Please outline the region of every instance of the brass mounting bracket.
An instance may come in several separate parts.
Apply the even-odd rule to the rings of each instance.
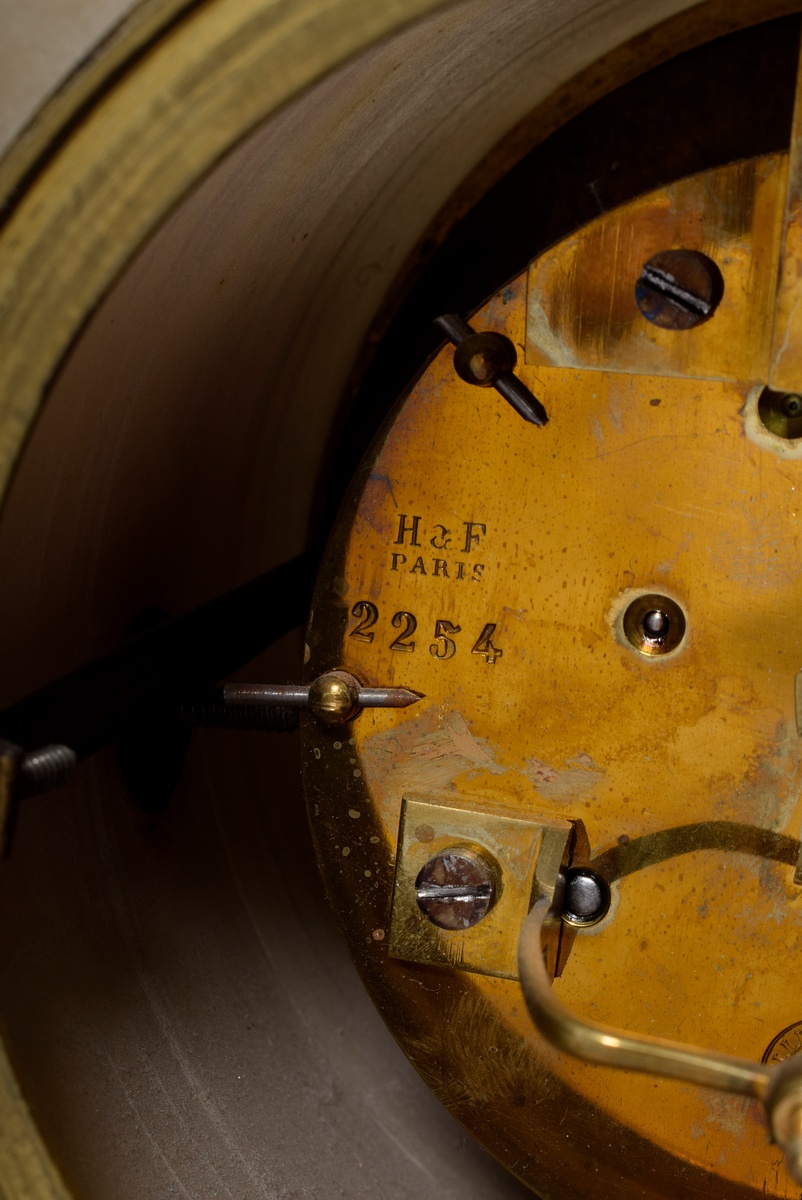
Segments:
[[[570,865],[575,839],[573,821],[539,817],[523,818],[496,805],[480,807],[451,792],[434,795],[406,795],[402,803],[390,928],[389,954],[396,958],[513,979],[518,979],[517,950],[518,934],[534,902],[542,899],[552,906],[562,867]],[[497,900],[481,920],[466,929],[441,929],[429,920],[418,905],[416,884],[422,868],[435,856],[452,848],[480,855],[489,866]],[[560,943],[571,935],[558,918],[548,923],[546,937],[550,977],[561,969]]]

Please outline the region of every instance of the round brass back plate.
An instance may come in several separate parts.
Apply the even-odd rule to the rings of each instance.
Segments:
[[[801,888],[795,881],[801,771],[794,688],[802,662],[802,578],[799,539],[800,450],[761,425],[756,402],[785,350],[773,299],[777,275],[791,253],[783,231],[788,202],[786,155],[744,161],[681,181],[600,218],[546,253],[471,319],[472,329],[506,334],[518,348],[517,374],[551,416],[543,429],[525,422],[495,390],[462,381],[445,346],[400,405],[353,486],[323,568],[309,631],[309,672],[343,667],[370,685],[410,687],[425,697],[409,709],[364,711],[349,727],[330,730],[308,717],[304,735],[307,796],[321,867],[359,970],[395,1035],[436,1093],[510,1169],[545,1196],[786,1195],[789,1183],[755,1101],[573,1061],[545,1044],[528,1019],[508,946],[531,821],[583,821],[594,863],[612,884],[612,907],[602,923],[578,934],[556,990],[571,1009],[606,1023],[760,1059],[778,1033],[802,1020],[797,974]],[[500,869],[500,897],[480,945],[476,930],[432,936],[397,891],[415,865],[454,838],[491,854]],[[663,250],[682,248],[710,256],[722,273],[724,292],[712,318],[682,331],[653,325],[639,312],[634,291],[642,266]],[[640,653],[622,627],[632,602],[656,595],[685,617],[683,636],[667,655]]]

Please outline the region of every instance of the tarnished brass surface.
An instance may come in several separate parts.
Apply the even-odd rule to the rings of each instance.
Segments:
[[[567,302],[580,297],[589,358],[584,367],[545,365],[554,343],[535,348],[529,320],[528,361],[515,369],[551,414],[545,429],[529,427],[499,398],[460,381],[445,347],[398,409],[353,490],[321,577],[310,630],[309,672],[342,666],[372,684],[406,683],[427,697],[409,713],[363,713],[340,738],[306,726],[306,773],[311,817],[326,881],[367,986],[418,1069],[469,1128],[536,1190],[546,1195],[778,1195],[793,1187],[753,1102],[685,1084],[584,1066],[552,1050],[530,1029],[516,981],[393,961],[379,932],[387,929],[402,796],[436,787],[481,807],[585,820],[595,864],[606,863],[614,887],[611,913],[593,931],[579,932],[556,991],[571,1009],[613,1026],[703,1045],[759,1062],[777,1033],[800,1019],[795,963],[801,946],[794,879],[802,779],[794,687],[802,656],[798,491],[802,486],[799,452],[757,420],[757,395],[765,381],[784,194],[784,163],[776,158],[741,165],[661,191],[605,216],[550,252],[530,270],[545,312],[564,279],[572,284],[559,300],[563,335],[572,328]],[[643,260],[655,250],[655,211],[674,244],[703,224],[703,205],[713,197],[726,254],[715,255],[712,230],[698,245],[718,261],[726,284],[721,309],[707,324],[682,332],[657,330],[640,317],[631,295]],[[630,601],[648,592],[679,604],[688,623],[681,644],[666,657],[640,655],[617,631]],[[475,328],[497,330],[524,346],[527,311],[526,278],[520,276],[471,320]],[[377,609],[372,640],[360,638],[352,608],[368,602]],[[610,324],[610,295],[629,296],[633,312]],[[602,348],[623,369],[603,370]],[[614,243],[644,248],[621,257]],[[616,228],[611,247],[598,231]]]
[[[111,280],[184,191],[199,178],[220,153],[256,121],[332,63],[425,6],[389,2],[367,7],[350,4],[293,4],[291,28],[272,19],[280,6],[206,3],[186,26],[171,30],[169,45],[147,62],[138,63],[125,45],[130,25],[110,53],[95,55],[77,83],[60,95],[4,177],[21,202],[3,247],[2,290],[7,314],[3,360],[9,366],[1,401],[4,485],[56,367]],[[0,1189],[13,1198],[64,1196],[64,1189],[38,1138],[4,1057],[0,1063]],[[673,36],[649,38],[630,52],[628,73],[712,33],[796,7],[792,2],[771,8],[746,4],[713,6],[712,24],[706,24],[708,5],[697,10],[682,43]],[[603,92],[618,69],[614,63],[609,76],[593,67],[566,107],[556,103],[548,118],[552,126],[588,95]],[[132,42],[136,53],[178,12],[179,4],[149,5],[146,24],[139,24]],[[103,105],[109,89],[123,81],[111,105]]]
[[[389,945],[389,955],[403,960],[451,967],[509,978],[517,978],[517,932],[538,893],[535,869],[544,847],[551,851],[549,901],[570,833],[570,823],[549,821],[545,826],[534,818],[460,803],[459,796],[446,795],[439,804],[434,797],[408,795],[403,798],[393,892]],[[415,882],[424,863],[435,854],[457,844],[484,853],[498,870],[497,888],[498,900],[488,914],[477,925],[456,934],[436,928],[421,912],[416,901]]]
[[[553,1045],[587,1063],[599,1063],[710,1087],[723,1091],[758,1097],[764,1103],[768,1136],[785,1152],[787,1172],[794,1181],[802,1184],[802,1060],[792,1053],[770,1068],[749,1060],[641,1034],[635,1035],[597,1023],[589,1018],[578,1018],[555,997],[546,965],[545,929],[555,916],[547,899],[537,900],[522,927],[519,943],[519,974],[528,1008],[538,1029]]]
[[[638,222],[633,226],[629,206],[611,212],[535,261],[529,273],[526,355],[528,364],[684,375],[740,381],[766,378],[771,344],[776,267],[779,252],[787,162],[781,156],[738,163],[714,173],[685,179],[653,193],[639,204]],[[682,333],[645,322],[635,303],[634,284],[647,261],[660,251],[676,248],[702,252],[713,258],[725,275],[724,295],[713,320]]]
[[[543,929],[550,916],[548,900],[538,900],[523,925],[520,940],[520,978],[529,1009],[539,1029],[554,1045],[588,1063],[599,1063],[704,1085],[725,1091],[764,1098],[771,1076],[770,1069],[758,1062],[642,1035],[633,1035],[598,1024],[588,1019],[578,1019],[555,997],[543,960]]]
[[[545,929],[556,916],[547,898],[536,901],[522,928],[519,943],[519,974],[527,1005],[537,1027],[551,1044],[587,1063],[599,1063],[715,1088],[717,1090],[759,1097],[764,1103],[768,1135],[785,1151],[787,1172],[795,1182],[802,1183],[802,1061],[792,1053],[771,1067],[756,1062],[645,1035],[635,1035],[600,1024],[588,1018],[578,1018],[555,997],[546,963]]]
[[[799,302],[800,278],[802,259],[802,72],[797,79],[797,90],[782,237],[782,257],[773,330],[771,366],[767,382],[776,390],[790,392],[797,391],[802,385],[802,318]]]

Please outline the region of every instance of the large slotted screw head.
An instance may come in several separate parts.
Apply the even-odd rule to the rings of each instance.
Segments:
[[[724,284],[720,270],[711,258],[700,252],[681,249],[663,251],[651,258],[644,266],[635,287],[635,299],[640,312],[652,323],[662,328],[677,330],[687,330],[707,321],[714,313],[723,295]]]
[[[446,930],[459,931],[472,927],[484,918],[493,906],[497,897],[497,884],[494,870],[483,855],[462,847],[453,847],[440,852],[427,861],[419,873],[415,884],[418,907],[434,925]]]

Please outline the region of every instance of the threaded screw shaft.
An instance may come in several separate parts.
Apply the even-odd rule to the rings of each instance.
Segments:
[[[225,728],[269,732],[291,732],[299,727],[299,709],[280,705],[263,706],[253,705],[225,704],[220,696],[182,704],[177,711],[181,724],[210,728]]]
[[[20,794],[29,795],[49,790],[65,784],[71,776],[77,763],[77,757],[74,750],[64,744],[50,744],[24,754],[19,762],[18,773]]]

